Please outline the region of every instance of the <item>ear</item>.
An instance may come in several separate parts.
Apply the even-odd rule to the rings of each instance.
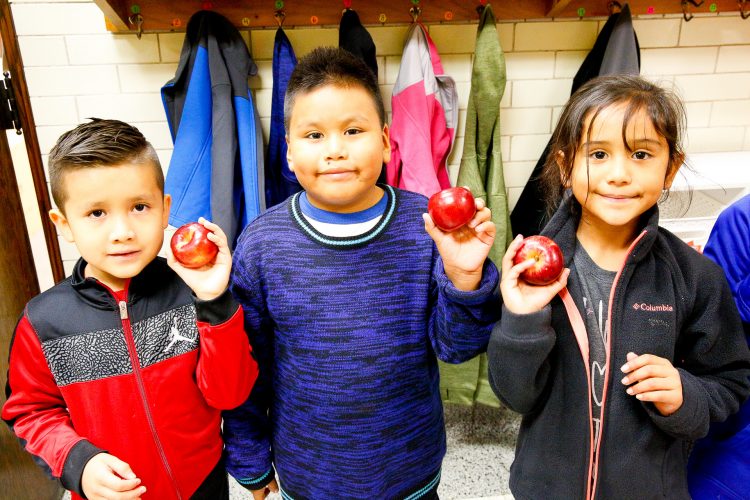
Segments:
[[[571,188],[571,181],[570,176],[565,174],[566,165],[565,160],[565,153],[561,150],[555,154],[555,161],[558,166],[560,177],[560,181],[564,188]]]
[[[668,168],[665,178],[664,185],[664,189],[668,189],[670,188],[679,170],[683,164],[685,159],[685,155],[681,154],[671,162]]]
[[[294,172],[293,164],[291,156],[291,146],[290,142],[289,137],[288,135],[285,135],[285,139],[287,147],[287,150],[286,154],[287,164],[290,171]]]
[[[391,154],[390,133],[389,128],[387,124],[384,124],[382,132],[383,146],[383,162],[388,163],[391,158]]]
[[[48,215],[55,226],[60,233],[68,242],[73,243],[75,242],[74,236],[66,217],[61,210],[57,208],[54,208],[49,211]]]
[[[164,194],[163,204],[162,225],[163,229],[167,229],[169,218],[171,206],[172,199],[170,194]]]

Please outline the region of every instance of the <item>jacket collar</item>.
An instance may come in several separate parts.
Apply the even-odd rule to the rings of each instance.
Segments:
[[[86,278],[83,273],[87,263],[83,258],[79,258],[74,267],[70,280],[72,288],[89,304],[100,309],[117,309],[117,302],[110,288],[94,278]],[[157,257],[150,263],[136,276],[130,279],[126,284],[128,302],[133,303],[143,297],[152,294],[154,288],[153,284],[162,282],[167,278],[163,275],[169,269],[164,258]]]
[[[576,247],[576,232],[580,220],[581,206],[572,194],[572,190],[568,189],[564,193],[563,198],[555,213],[540,233],[552,239],[561,247],[563,253],[566,267],[570,266]],[[648,254],[656,240],[658,232],[659,212],[657,204],[641,216],[640,224],[641,232],[645,231],[646,233],[632,250],[628,258],[628,262],[638,262]]]

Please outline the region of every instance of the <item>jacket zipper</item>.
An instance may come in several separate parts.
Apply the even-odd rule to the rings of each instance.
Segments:
[[[149,427],[164,467],[173,485],[177,498],[181,500],[182,498],[177,482],[174,476],[161,443],[153,420],[142,377],[138,358],[127,307],[126,301],[119,301],[118,304],[120,318],[124,329],[126,342],[134,374],[145,412]]]
[[[599,460],[602,439],[604,432],[604,419],[608,385],[609,380],[612,339],[612,314],[615,289],[630,255],[637,244],[645,235],[647,231],[644,230],[631,244],[627,251],[624,261],[612,284],[608,306],[607,341],[605,348],[607,368],[603,385],[602,400],[600,415],[599,434],[595,441],[594,434],[594,428],[592,423],[593,411],[591,400],[592,385],[589,367],[589,349],[588,338],[585,325],[576,305],[566,288],[562,289],[558,294],[562,300],[565,307],[584,362],[588,388],[587,394],[589,413],[589,461],[586,480],[586,500],[595,499],[598,476]]]
[[[646,235],[647,231],[643,230],[640,234],[631,244],[627,251],[624,261],[613,282],[611,289],[608,307],[607,338],[607,344],[605,349],[606,355],[606,364],[607,368],[604,379],[602,401],[600,416],[600,425],[593,465],[592,466],[593,474],[593,485],[591,491],[591,499],[595,498],[598,479],[599,459],[601,448],[601,443],[604,431],[604,420],[607,397],[607,391],[609,380],[609,375],[613,368],[610,364],[611,359],[612,341],[612,319],[615,290],[627,262],[633,250],[640,240]]]
[[[591,479],[595,460],[594,455],[594,442],[593,427],[591,424],[593,417],[593,408],[591,402],[592,385],[589,367],[589,347],[587,333],[584,321],[580,313],[567,288],[563,288],[558,294],[562,300],[569,318],[580,351],[584,366],[588,389],[586,393],[588,396],[587,400],[589,420],[589,450],[588,465],[586,475],[586,493],[585,498],[588,500],[592,498],[592,483]]]

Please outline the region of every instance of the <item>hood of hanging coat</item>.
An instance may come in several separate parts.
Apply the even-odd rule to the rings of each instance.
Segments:
[[[266,200],[268,207],[281,203],[293,194],[302,190],[293,172],[289,169],[287,161],[287,146],[285,137],[284,114],[284,98],[290,77],[297,63],[296,57],[290,41],[280,26],[275,35],[272,65],[273,80],[271,117],[268,150],[265,172],[265,186]]]
[[[453,145],[458,118],[458,98],[454,80],[444,73],[437,50],[423,25],[414,22],[407,34],[398,76],[392,92],[392,121],[390,130],[391,148],[391,159],[387,166],[387,180],[390,185],[429,196],[450,186],[447,168],[447,160]]]
[[[500,134],[500,102],[504,94],[506,83],[506,70],[503,52],[499,42],[495,18],[489,2],[484,8],[478,26],[464,139],[463,149],[457,181],[457,185],[468,186],[474,195],[485,200],[492,213],[492,220],[496,225],[497,231],[494,245],[490,252],[490,259],[499,266],[506,248],[512,238],[510,228],[508,206],[503,170]]]
[[[633,28],[629,5],[625,3],[620,12],[610,15],[598,36],[593,47],[586,57],[573,79],[571,94],[589,80],[599,75],[624,73],[625,74],[638,74],[640,70],[640,57],[638,40]],[[510,216],[513,234],[532,235],[540,233],[547,219],[546,215],[545,194],[541,185],[540,179],[549,149],[548,145],[537,162]]]
[[[262,143],[257,132],[257,115],[247,83],[248,75],[256,75],[257,69],[239,32],[228,19],[215,12],[199,10],[189,21],[175,77],[162,87],[161,92],[174,147],[165,182],[165,192],[172,196],[172,208],[169,221],[174,227],[196,220],[202,216],[218,224],[226,234],[231,248],[246,224],[258,215],[262,198],[259,187],[259,169],[262,165]]]
[[[340,22],[339,31],[339,46],[363,60],[378,78],[378,67],[376,57],[376,47],[370,34],[362,24],[358,15],[353,9],[346,9],[343,14]]]

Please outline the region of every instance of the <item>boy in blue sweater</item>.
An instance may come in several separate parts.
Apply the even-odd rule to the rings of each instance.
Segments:
[[[426,213],[426,197],[375,183],[391,152],[382,98],[374,75],[363,62],[341,49],[318,48],[300,61],[289,81],[285,101],[288,162],[304,189],[260,216],[241,235],[235,254],[230,288],[245,310],[246,329],[260,365],[260,376],[246,404],[223,415],[228,471],[258,499],[277,489],[273,470],[278,474],[283,497],[295,499],[426,499],[435,498],[446,444],[436,359],[458,363],[485,351],[491,329],[498,316],[498,271],[487,258],[496,231],[483,200],[477,200],[477,214],[467,226],[451,233],[441,232]]]

